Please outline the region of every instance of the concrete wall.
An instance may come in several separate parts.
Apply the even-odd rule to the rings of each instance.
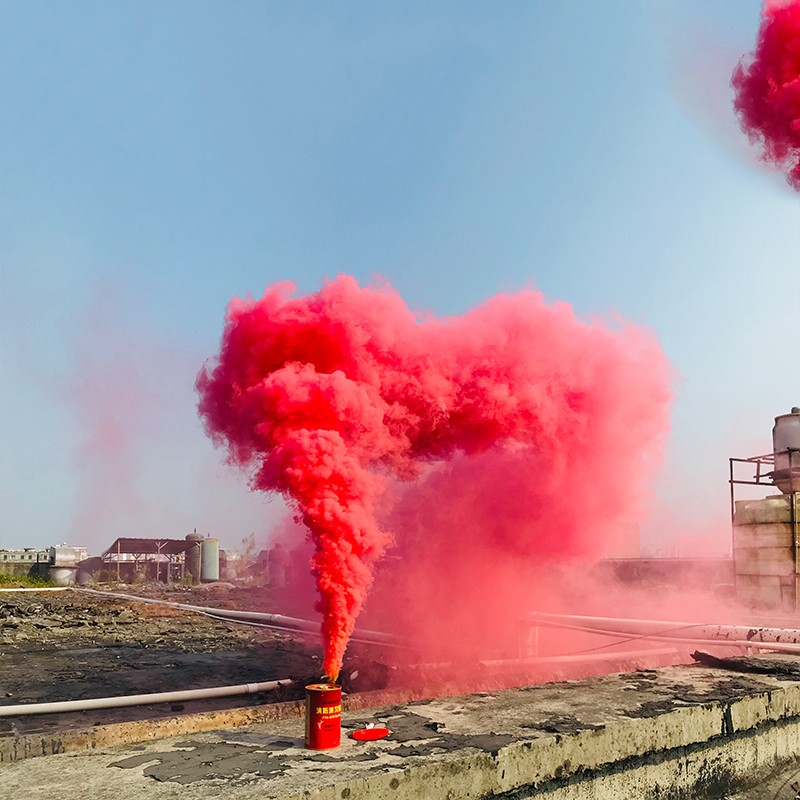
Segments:
[[[798,579],[796,575],[800,545],[797,510],[799,494],[774,496],[759,500],[737,501],[735,505],[733,539],[736,591],[737,599],[752,608],[795,612],[799,607]]]
[[[795,658],[762,657],[729,661],[726,669],[676,667],[370,708],[364,704],[343,714],[344,734],[370,723],[389,728],[389,738],[363,744],[344,735],[340,749],[320,753],[303,748],[304,720],[266,717],[275,711],[270,706],[221,712],[227,719],[208,714],[96,727],[84,730],[0,737],[1,787],[17,800],[38,800],[43,797],[78,800],[90,797],[125,797],[134,800],[202,800],[225,797],[243,800],[439,800],[691,800],[729,798],[734,792],[761,784],[774,769],[790,764],[800,751],[800,665]],[[133,727],[142,743],[123,745]],[[303,707],[299,701],[283,709],[299,717]],[[344,705],[360,699],[352,694]]]
[[[46,576],[49,555],[48,551],[22,550],[0,550],[0,575],[4,575],[17,578],[31,576]]]

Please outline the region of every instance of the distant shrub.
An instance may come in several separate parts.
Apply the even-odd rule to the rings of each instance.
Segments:
[[[15,577],[7,575],[0,575],[0,585],[13,583],[18,584],[25,588],[30,588],[51,587],[56,585],[51,581],[38,576],[29,576]]]

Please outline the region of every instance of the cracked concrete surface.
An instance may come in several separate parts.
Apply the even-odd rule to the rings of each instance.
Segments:
[[[764,673],[754,676],[703,667],[675,667],[418,702],[344,714],[342,748],[318,753],[303,749],[303,720],[290,719],[87,752],[55,755],[0,766],[0,796],[23,800],[55,796],[62,800],[123,797],[127,800],[225,798],[352,800],[359,798],[423,798],[427,800],[542,797],[564,800],[584,797],[631,798],[727,796],[788,763],[800,750],[800,678]],[[388,739],[361,743],[350,738],[347,733],[372,722],[390,729]]]

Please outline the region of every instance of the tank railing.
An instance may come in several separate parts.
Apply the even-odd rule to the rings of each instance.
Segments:
[[[771,453],[764,455],[756,456],[748,458],[729,458],[730,470],[730,484],[736,484],[759,485],[773,485],[770,476],[775,463],[775,453]],[[755,468],[755,474],[748,480],[737,479],[734,464],[747,464]],[[764,466],[769,466],[770,470],[763,470]]]
[[[794,461],[793,454],[800,454],[800,449],[794,448],[789,448],[785,450],[748,458],[729,458],[730,509],[731,525],[735,525],[735,485],[750,485],[766,487],[773,487],[777,485],[773,479],[776,456],[787,454],[791,465]],[[747,464],[754,469],[751,479],[747,480],[738,479],[736,475],[735,464]],[[794,472],[794,468],[790,468],[789,472]],[[763,467],[769,467],[766,471]]]
[[[776,461],[776,456],[787,455],[790,464],[794,464],[793,454],[800,454],[800,449],[796,448],[787,448],[787,449],[763,455],[746,458],[729,458],[730,468],[730,476],[729,483],[734,484],[759,485],[774,485],[772,478]],[[755,473],[751,480],[745,480],[737,479],[735,475],[734,463],[743,464],[748,464],[755,467]],[[761,470],[765,465],[774,468],[767,471]]]

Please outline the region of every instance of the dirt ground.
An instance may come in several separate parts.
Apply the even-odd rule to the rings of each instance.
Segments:
[[[41,731],[233,707],[301,698],[305,684],[321,679],[321,648],[318,636],[294,634],[223,621],[163,605],[152,605],[70,589],[58,592],[0,592],[0,706],[201,688],[295,678],[297,686],[260,694],[199,701],[65,714],[0,718],[0,733]],[[188,588],[153,585],[120,588],[121,592],[192,605],[297,614],[291,599],[266,590],[218,584],[213,587]],[[363,650],[352,659],[364,658]]]
[[[294,685],[258,694],[124,708],[41,715],[0,717],[0,736],[27,733],[54,734],[66,729],[302,699],[305,685],[322,679],[322,651],[319,634],[280,631],[222,620],[160,604],[148,604],[118,597],[91,593],[76,588],[57,592],[0,592],[0,706],[149,693],[291,679]],[[343,690],[349,693],[380,689],[426,686],[434,692],[431,696],[497,689],[678,662],[672,655],[645,664],[609,663],[500,670],[494,665],[467,662],[421,664],[414,651],[350,642],[341,676]],[[119,587],[118,592],[163,601],[207,607],[271,612],[313,620],[319,617],[303,593],[220,583],[190,588],[157,584]]]

